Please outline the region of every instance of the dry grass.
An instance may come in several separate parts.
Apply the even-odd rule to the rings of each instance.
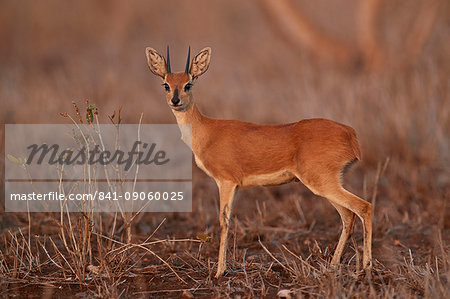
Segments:
[[[362,240],[361,228],[358,223],[345,250],[340,270],[330,271],[329,264],[340,230],[339,216],[325,200],[314,196],[298,183],[278,187],[245,189],[239,192],[232,224],[228,275],[218,280],[213,278],[218,249],[218,195],[214,183],[198,169],[194,170],[194,204],[192,214],[142,214],[132,224],[133,239],[127,242],[125,221],[108,214],[96,215],[89,245],[83,239],[89,226],[83,215],[70,214],[73,228],[67,227],[68,215],[0,213],[0,256],[1,296],[17,294],[40,297],[82,295],[110,297],[180,297],[184,290],[198,297],[273,297],[284,288],[298,297],[412,297],[443,298],[449,296],[450,264],[450,167],[450,65],[448,54],[450,50],[448,5],[443,7],[422,54],[405,68],[393,70],[388,67],[376,73],[337,69],[314,61],[308,53],[290,45],[274,31],[254,1],[230,1],[222,5],[211,1],[161,2],[79,2],[72,4],[56,1],[36,2],[11,1],[0,4],[0,90],[2,123],[59,123],[68,121],[58,113],[72,110],[72,100],[82,104],[86,98],[100,107],[100,122],[109,122],[107,115],[122,106],[123,123],[137,123],[143,111],[143,123],[173,123],[174,119],[164,101],[162,87],[146,68],[144,50],[147,45],[161,50],[170,42],[173,68],[182,71],[188,44],[196,51],[207,45],[214,49],[210,71],[194,86],[194,94],[201,111],[210,116],[268,123],[292,122],[303,118],[325,117],[353,126],[362,142],[363,160],[345,176],[348,188],[374,204],[374,269],[370,274],[358,271]],[[414,20],[414,4],[407,8],[397,0],[384,9],[382,42],[393,58],[401,58],[402,37]],[[337,35],[351,42],[354,30],[347,20],[354,1],[348,0],[339,14],[311,9],[310,14]],[[212,236],[211,242],[199,242],[195,236],[202,233]],[[74,242],[64,245],[63,232]],[[76,251],[90,245],[91,253]]]

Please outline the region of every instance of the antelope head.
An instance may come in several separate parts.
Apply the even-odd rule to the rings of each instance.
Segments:
[[[169,51],[169,47],[167,47],[167,60],[153,48],[147,47],[146,50],[147,63],[152,73],[161,77],[163,81],[162,85],[165,89],[166,95],[166,100],[170,108],[175,111],[185,112],[190,108],[193,102],[192,89],[195,80],[201,75],[206,72],[210,64],[211,48],[208,47],[203,49],[190,61],[190,46],[189,49],[186,64],[184,72],[176,73],[172,73],[171,68]]]

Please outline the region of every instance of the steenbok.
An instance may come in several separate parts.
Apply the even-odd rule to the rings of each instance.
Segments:
[[[341,216],[343,228],[336,250],[331,262],[331,267],[336,267],[339,262],[346,242],[351,232],[355,214],[361,219],[364,230],[363,268],[371,268],[372,207],[370,203],[349,192],[342,187],[342,174],[346,168],[361,157],[360,149],[354,128],[326,119],[307,119],[295,123],[275,125],[263,125],[233,120],[223,120],[206,117],[198,109],[194,101],[192,90],[195,80],[208,70],[212,50],[208,47],[202,50],[190,61],[190,48],[184,73],[172,73],[170,64],[169,49],[167,47],[167,60],[152,48],[146,48],[147,63],[151,71],[162,78],[168,104],[176,118],[178,124],[190,124],[192,128],[192,136],[187,136],[188,132],[182,130],[182,138],[192,148],[197,166],[215,180],[218,186],[220,197],[220,223],[221,231],[218,266],[216,277],[220,277],[226,269],[227,237],[234,198],[238,188],[261,185],[278,185],[292,181],[299,180],[315,194],[327,198]]]

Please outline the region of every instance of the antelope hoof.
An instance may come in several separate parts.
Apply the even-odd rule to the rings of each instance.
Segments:
[[[362,263],[364,264],[363,269],[366,270],[372,270],[372,263],[371,261],[369,262]]]
[[[216,275],[215,276],[217,279],[223,276],[224,272],[224,270],[220,269],[218,269]]]
[[[226,269],[226,263],[224,264],[222,264],[219,262],[217,271],[215,277],[218,278],[222,277]]]
[[[330,264],[330,268],[334,270],[337,270],[339,265],[340,264],[332,261]]]

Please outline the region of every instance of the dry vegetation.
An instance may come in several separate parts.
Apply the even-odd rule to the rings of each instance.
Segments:
[[[172,50],[172,69],[182,70],[188,45],[196,51],[210,45],[213,53],[210,70],[194,87],[195,98],[202,112],[210,116],[268,123],[292,122],[303,118],[325,117],[354,126],[361,141],[364,160],[347,173],[346,186],[372,203],[374,208],[373,272],[366,273],[358,271],[362,241],[361,228],[358,222],[344,253],[340,270],[329,270],[329,262],[339,236],[340,220],[332,206],[297,183],[278,187],[245,189],[239,192],[232,223],[229,270],[225,278],[213,279],[218,249],[218,195],[214,182],[195,167],[193,213],[141,214],[132,221],[133,238],[128,244],[122,219],[114,215],[52,214],[0,213],[0,296],[27,295],[37,297],[63,296],[146,297],[275,297],[279,290],[290,290],[293,297],[412,297],[443,298],[449,296],[450,264],[450,95],[450,28],[448,3],[442,4],[422,50],[406,65],[399,67],[396,61],[403,59],[404,39],[421,7],[417,1],[391,1],[383,6],[380,22],[380,42],[386,50],[388,59],[380,69],[372,72],[320,62],[308,51],[292,44],[279,34],[256,1],[229,1],[223,5],[210,1],[162,1],[73,1],[3,1],[0,5],[0,90],[2,123],[55,123],[68,122],[59,113],[72,111],[72,100],[82,104],[87,98],[99,107],[99,122],[109,122],[107,116],[122,106],[123,123],[137,123],[143,111],[143,123],[174,123],[174,119],[164,101],[162,87],[147,69],[144,53],[146,45],[162,50],[168,42]],[[314,8],[306,1],[299,1],[308,16],[324,30],[355,46],[355,0],[336,6],[333,1],[320,0]]]

